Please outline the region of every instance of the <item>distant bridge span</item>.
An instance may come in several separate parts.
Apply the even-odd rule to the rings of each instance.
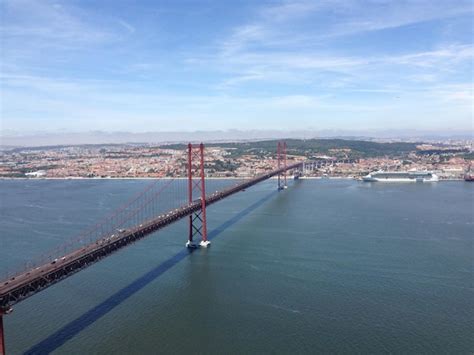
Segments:
[[[0,285],[0,355],[5,355],[3,315],[11,312],[13,305],[78,272],[118,250],[185,217],[189,217],[189,236],[186,246],[192,248],[198,247],[194,244],[193,237],[197,235],[201,236],[201,247],[207,247],[211,243],[207,240],[206,207],[258,183],[276,176],[278,177],[278,189],[286,188],[286,172],[295,169],[301,170],[303,162],[287,165],[286,158],[286,143],[278,143],[277,155],[278,159],[277,169],[248,180],[231,187],[206,195],[205,186],[204,163],[204,148],[203,144],[196,147],[189,144],[187,152],[188,190],[188,203],[136,225],[113,234],[108,234],[99,239],[68,253],[2,281]],[[193,196],[197,193],[199,197]]]

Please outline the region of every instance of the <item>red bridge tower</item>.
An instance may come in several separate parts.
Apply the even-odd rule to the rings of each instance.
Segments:
[[[200,247],[206,247],[210,246],[210,241],[207,240],[206,202],[205,182],[204,159],[204,146],[202,142],[199,146],[194,146],[189,142],[188,147],[188,202],[191,203],[199,201],[201,205],[201,209],[189,216],[189,236],[186,245],[189,248],[195,248],[197,247],[193,240],[194,236],[197,235],[201,236]]]
[[[283,173],[283,178],[281,174],[282,173],[278,174],[278,190],[282,190],[287,188],[287,162],[286,151],[287,149],[286,142],[278,142],[277,151],[277,167],[280,171],[284,166],[285,169]],[[283,183],[281,182],[282,178],[283,179]]]

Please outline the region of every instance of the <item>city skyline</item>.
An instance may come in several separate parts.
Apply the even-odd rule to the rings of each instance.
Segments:
[[[1,1],[2,15],[1,126],[2,132],[87,132],[91,130],[141,132],[247,129],[301,130],[342,129],[368,130],[399,129],[437,130],[460,129],[472,132],[472,24],[473,4],[469,1],[286,1],[225,3],[201,2],[96,2]]]

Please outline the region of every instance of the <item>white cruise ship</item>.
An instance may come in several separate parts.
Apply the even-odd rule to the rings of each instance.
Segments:
[[[378,171],[377,172],[373,172],[364,177],[363,176],[363,181],[370,182],[436,182],[439,180],[437,175],[431,172],[425,171],[394,172]]]

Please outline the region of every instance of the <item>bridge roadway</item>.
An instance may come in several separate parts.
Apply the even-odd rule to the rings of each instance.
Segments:
[[[0,314],[9,312],[13,305],[68,277],[120,249],[128,245],[197,211],[201,208],[201,201],[197,200],[191,203],[170,211],[153,219],[134,227],[128,229],[123,232],[108,236],[68,254],[58,258],[51,262],[35,268],[0,283]],[[296,163],[280,169],[264,174],[235,186],[214,193],[206,197],[206,206],[210,205],[260,182],[292,169],[299,168],[303,163]]]

